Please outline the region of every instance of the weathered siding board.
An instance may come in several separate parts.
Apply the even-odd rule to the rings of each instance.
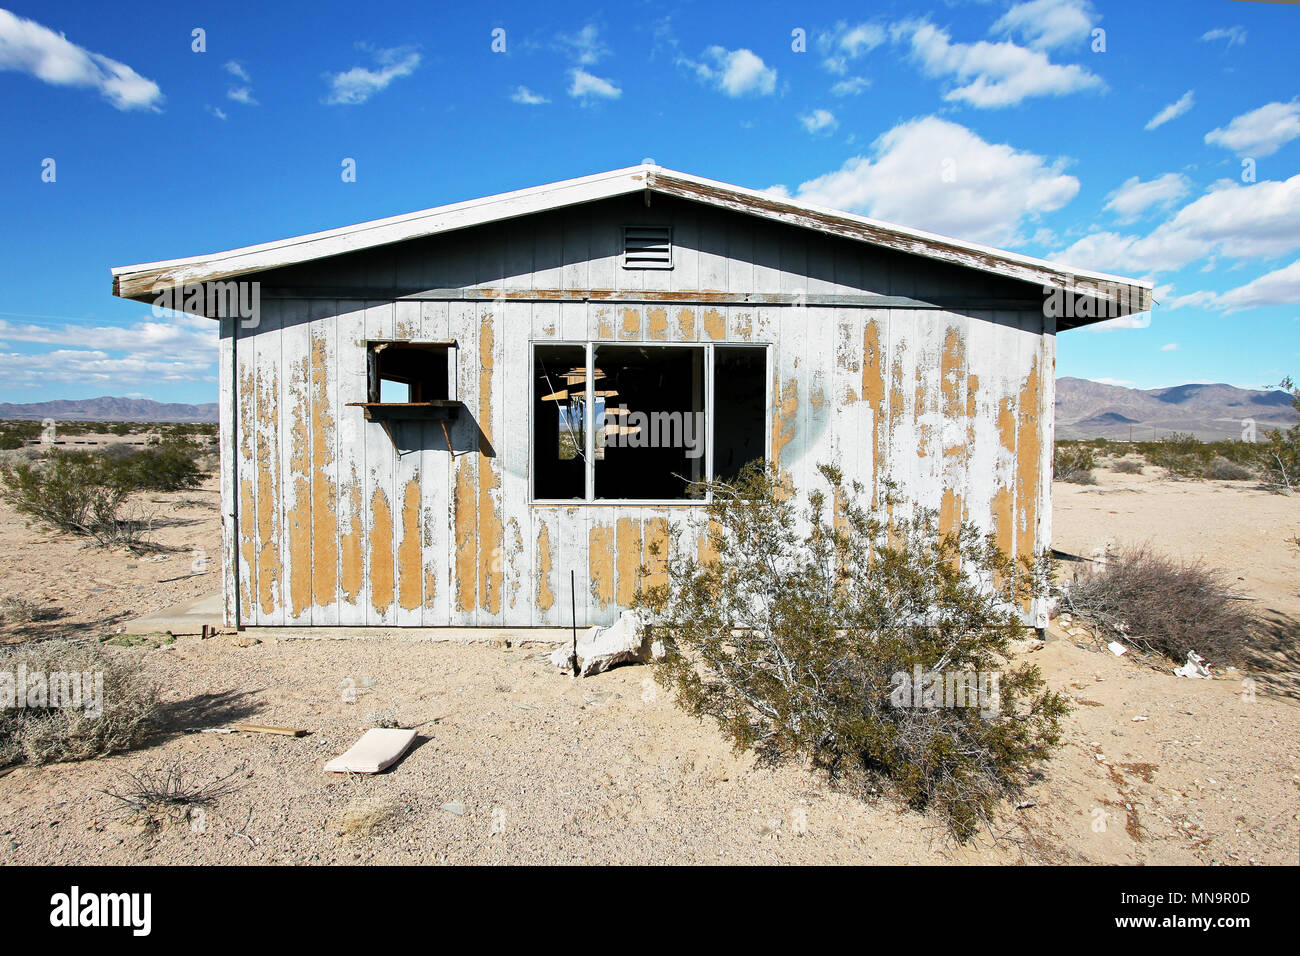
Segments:
[[[529,501],[531,342],[713,342],[769,345],[769,452],[803,489],[820,482],[815,466],[832,460],[876,496],[891,479],[905,496],[939,510],[945,529],[969,518],[1016,554],[1046,545],[1050,531],[1049,484],[1054,334],[1037,313],[730,303],[614,303],[598,301],[363,301],[323,298],[266,301],[261,328],[239,331],[222,323],[223,453],[238,465],[223,481],[223,512],[240,511],[223,538],[227,602],[239,601],[240,621],[248,624],[566,626],[570,623],[569,571],[576,571],[578,624],[610,622],[636,591],[653,542],[680,526],[685,542],[699,540],[695,506],[532,505]],[[281,272],[284,286],[514,290],[633,289],[804,294],[856,293],[995,296],[1002,287],[979,273],[937,265],[658,196],[649,211],[637,200],[525,219],[505,227],[411,243]],[[444,431],[437,421],[396,427],[406,454],[399,455],[385,429],[346,403],[366,400],[366,340],[391,337],[458,342],[456,389],[466,411]],[[619,266],[620,226],[650,220],[673,224],[676,268],[635,275]],[[239,405],[232,416],[229,389],[237,378]]]
[[[228,317],[220,320],[218,368],[220,398],[219,409],[220,500],[222,539],[220,561],[222,584],[223,622],[231,626],[239,619],[238,596],[239,569],[238,564],[239,545],[238,528],[238,467],[237,424],[234,413],[236,361],[234,337],[238,332],[238,320]]]

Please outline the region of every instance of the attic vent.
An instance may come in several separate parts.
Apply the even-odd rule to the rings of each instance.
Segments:
[[[672,257],[671,227],[645,226],[624,227],[623,267],[627,269],[672,269]]]

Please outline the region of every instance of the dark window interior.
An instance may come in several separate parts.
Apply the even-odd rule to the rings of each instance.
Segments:
[[[732,481],[745,464],[752,460],[765,458],[766,398],[766,349],[762,347],[748,347],[715,346],[714,351],[714,478],[718,481]]]
[[[586,350],[580,346],[537,346],[534,351],[533,461],[534,497],[540,499],[585,499],[585,452]]]
[[[600,346],[595,348],[593,389],[598,446],[594,463],[596,499],[633,499],[670,500],[697,497],[700,493],[689,485],[705,478],[704,349],[690,347]]]
[[[374,342],[369,347],[369,401],[389,403],[424,402],[447,400],[450,396],[448,377],[448,344]]]

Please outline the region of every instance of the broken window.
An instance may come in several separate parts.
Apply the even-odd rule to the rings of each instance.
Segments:
[[[534,351],[533,402],[533,495],[541,499],[582,499],[586,497],[587,351],[584,346],[537,346]]]
[[[672,500],[699,497],[701,492],[691,485],[705,480],[706,422],[705,408],[704,347],[596,346],[594,360],[598,367],[593,394],[598,448],[593,465],[595,499]]]
[[[716,346],[714,350],[714,370],[715,389],[713,433],[713,478],[718,481],[733,481],[744,465],[751,461],[765,459],[767,390],[766,348],[750,346]]]
[[[368,347],[368,401],[374,403],[422,403],[448,400],[452,397],[450,384],[454,379],[450,369],[453,353],[451,343],[379,342],[369,342]]]
[[[533,447],[533,496],[539,500],[662,501],[703,500],[701,484],[713,478],[731,480],[748,461],[765,458],[767,429],[767,346],[550,344],[534,346]]]

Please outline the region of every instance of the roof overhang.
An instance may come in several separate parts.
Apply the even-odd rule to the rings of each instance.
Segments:
[[[682,198],[1037,285],[1045,291],[1060,289],[1095,302],[1085,313],[1095,317],[1070,319],[1062,328],[1148,310],[1152,304],[1150,282],[1079,269],[761,192],[644,164],[638,166],[495,195],[317,233],[199,256],[112,268],[114,296],[148,301],[164,290],[251,274],[643,191]]]

